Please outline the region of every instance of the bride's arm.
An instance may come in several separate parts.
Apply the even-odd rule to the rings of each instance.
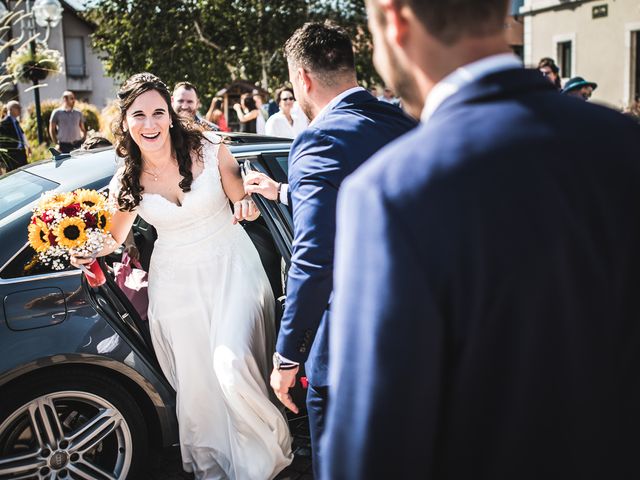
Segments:
[[[112,218],[110,230],[110,238],[105,243],[101,251],[92,257],[84,257],[73,255],[70,258],[70,262],[73,266],[77,267],[82,264],[89,264],[97,257],[105,256],[115,251],[126,240],[127,236],[131,229],[135,220],[137,214],[133,212],[121,211],[117,210],[114,214]]]
[[[218,164],[223,188],[225,193],[234,205],[234,222],[244,220],[254,220],[259,216],[259,212],[253,201],[245,193],[239,166],[236,160],[225,145],[221,144],[218,151]]]

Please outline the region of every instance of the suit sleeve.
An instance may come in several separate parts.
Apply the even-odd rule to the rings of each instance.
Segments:
[[[356,178],[347,180],[339,197],[336,249],[334,298],[331,317],[329,382],[332,390],[326,429],[321,449],[323,453],[321,471],[325,480],[413,478],[416,472],[424,472],[424,478],[431,478],[434,458],[434,446],[439,415],[443,364],[444,337],[443,318],[438,310],[433,286],[425,270],[412,227],[400,218],[403,208],[392,205],[374,183],[356,174]]]
[[[340,167],[340,148],[334,140],[317,131],[306,131],[297,141],[289,169],[289,183],[290,206],[293,212],[294,236],[292,257],[287,286],[287,302],[280,329],[276,350],[287,359],[302,363],[306,361],[314,337],[329,302],[333,286],[333,258],[335,230],[335,211],[339,185],[343,171]]]

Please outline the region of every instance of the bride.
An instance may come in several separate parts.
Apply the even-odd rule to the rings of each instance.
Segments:
[[[128,79],[119,91],[120,115],[115,127],[117,153],[124,159],[124,166],[114,176],[109,189],[120,207],[112,221],[111,233],[117,244],[124,242],[137,214],[156,227],[158,234],[149,269],[149,319],[153,345],[163,372],[177,392],[177,413],[184,470],[195,473],[197,479],[229,479],[256,480],[271,479],[292,461],[291,442],[286,422],[280,411],[270,402],[265,381],[270,371],[267,359],[269,346],[274,342],[274,299],[267,277],[255,248],[238,221],[255,219],[258,214],[254,204],[245,196],[238,165],[228,150],[213,133],[204,134],[182,121],[172,110],[169,91],[159,79],[150,73],[140,73]],[[91,259],[75,257],[71,261],[75,265],[90,263]],[[99,255],[111,253],[115,247],[106,247]],[[234,214],[229,208],[229,199],[234,203]]]

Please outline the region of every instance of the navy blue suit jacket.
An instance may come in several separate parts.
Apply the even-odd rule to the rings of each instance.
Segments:
[[[307,360],[306,373],[311,385],[327,386],[328,336],[328,308],[333,287],[333,258],[336,222],[336,204],[338,192],[343,179],[385,145],[414,127],[416,123],[397,108],[378,101],[365,90],[347,96],[315,123],[297,137],[292,146],[289,158],[289,188],[294,228],[293,252],[287,287],[287,299],[276,348],[279,353],[288,359],[302,363]]]
[[[331,337],[331,399],[323,446],[323,479],[567,479],[640,478],[640,170],[640,127],[617,112],[558,94],[536,71],[510,70],[490,75],[465,86],[439,106],[429,121],[376,155],[344,184],[339,200],[335,282]]]

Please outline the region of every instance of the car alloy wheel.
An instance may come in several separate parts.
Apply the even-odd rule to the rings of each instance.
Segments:
[[[65,479],[112,480],[125,479],[131,466],[133,446],[131,431],[122,413],[111,403],[101,396],[84,391],[67,390],[41,395],[18,408],[0,425],[0,479]]]

